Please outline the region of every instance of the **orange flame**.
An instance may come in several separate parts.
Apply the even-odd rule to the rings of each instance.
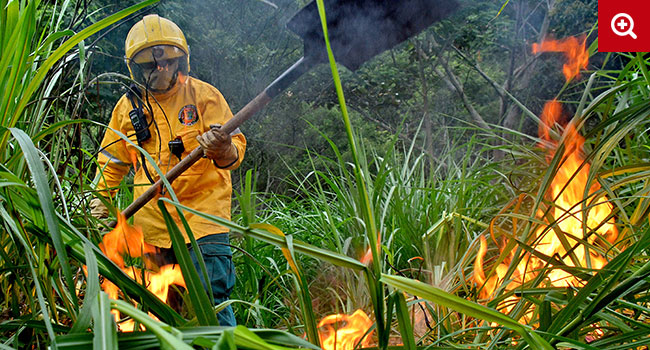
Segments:
[[[554,202],[549,211],[550,216],[557,220],[557,226],[565,235],[573,250],[574,258],[572,258],[561,242],[555,230],[547,230],[540,228],[537,233],[540,239],[536,249],[548,256],[559,255],[567,266],[576,266],[574,259],[578,261],[581,266],[600,269],[607,263],[606,259],[592,250],[588,251],[585,245],[579,243],[578,238],[594,245],[598,236],[605,238],[608,242],[613,243],[619,235],[612,216],[608,219],[614,207],[604,195],[594,200],[583,201],[585,192],[590,195],[601,189],[600,185],[594,181],[588,190],[586,188],[590,166],[586,161],[582,153],[582,147],[585,140],[570,123],[565,130],[565,136],[563,160],[549,188],[548,198]],[[576,285],[579,281],[569,273],[559,269],[551,271],[549,276],[552,281],[557,281],[558,286]],[[587,212],[582,210],[582,205],[591,207]],[[539,217],[544,214],[540,208]],[[587,230],[582,230],[585,225]],[[588,217],[582,217],[588,213]]]
[[[557,100],[553,99],[553,100],[547,102],[544,107],[542,113],[540,117],[541,121],[538,132],[540,138],[547,141],[551,141],[550,131],[553,126],[559,119],[562,114],[562,109],[561,105]],[[545,148],[544,144],[539,147]]]
[[[123,256],[125,253],[132,257],[141,257],[143,254],[155,252],[155,248],[145,243],[144,242],[142,230],[128,225],[127,221],[123,214],[118,213],[118,223],[114,229],[103,237],[102,242],[99,246],[106,256],[121,268],[124,268],[124,261]]]
[[[532,46],[533,53],[537,54],[543,52],[564,52],[568,62],[563,65],[563,72],[566,79],[568,81],[579,75],[581,69],[586,69],[588,65],[589,55],[588,51],[586,49],[586,38],[579,39],[575,37],[571,37],[561,40],[545,40],[540,43],[534,43]]]
[[[372,252],[371,247],[368,247],[368,248],[363,256],[361,257],[360,262],[366,265],[369,265],[373,260]],[[381,235],[378,231],[377,236],[377,251],[380,252],[381,244]]]
[[[360,347],[370,347],[372,331],[365,338],[364,336],[373,323],[363,310],[358,309],[351,315],[339,314],[335,314],[324,317],[318,324],[320,341],[323,350],[353,350],[358,343],[361,342]],[[324,332],[319,329],[325,328]]]
[[[123,214],[118,213],[118,222],[114,230],[104,236],[100,246],[101,250],[131,278],[142,284],[162,301],[166,301],[171,284],[186,287],[180,268],[177,264],[162,266],[157,272],[131,267],[125,267],[124,256],[125,254],[131,257],[142,257],[147,268],[156,266],[145,254],[156,252],[156,248],[144,242],[142,230],[137,227],[130,226]],[[114,284],[105,278],[102,284],[102,288],[111,299],[117,300],[119,296],[119,288]],[[134,323],[132,319],[119,323],[120,331],[129,332],[134,330]],[[120,313],[116,310],[112,310],[117,323],[120,318]]]
[[[585,141],[572,124],[565,126],[562,160],[545,196],[553,204],[538,210],[537,217],[547,223],[535,231],[533,245],[537,251],[570,267],[585,267],[600,270],[608,261],[592,249],[588,250],[582,242],[587,242],[591,245],[603,244],[597,240],[600,236],[611,244],[618,238],[618,232],[612,216],[613,207],[605,195],[594,199],[593,194],[601,188],[595,180],[587,190],[588,177],[590,166],[585,160],[581,150]],[[487,252],[487,240],[481,236],[481,245],[475,262],[473,279],[480,288],[479,298],[490,298],[504,280],[509,267],[514,258],[514,250],[494,269],[494,273],[487,277],[483,269],[485,256]],[[564,67],[564,73],[567,80],[577,76],[581,68],[586,68],[588,61],[584,39],[581,45],[575,37],[560,41],[551,41],[533,45],[533,52],[546,51],[564,51],[570,61]],[[547,159],[550,163],[559,147],[558,142],[552,140],[550,130],[561,121],[562,107],[558,101],[552,100],[547,103],[540,117],[539,136],[545,141],[539,146],[547,150]],[[533,279],[549,263],[527,252],[519,261],[504,290],[512,290]],[[576,276],[556,267],[547,276],[550,284],[557,287],[576,286],[582,283]],[[503,301],[498,307],[508,313],[518,298],[513,296]],[[519,198],[516,211],[524,198]],[[566,240],[563,245],[559,234]],[[499,246],[503,252],[505,243]],[[513,231],[517,222],[513,221]],[[529,318],[532,312],[523,318]],[[589,199],[585,200],[585,193]]]

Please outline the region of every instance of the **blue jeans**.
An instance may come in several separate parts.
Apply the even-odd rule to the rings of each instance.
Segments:
[[[209,280],[212,291],[214,306],[228,300],[235,284],[235,268],[232,259],[232,253],[229,244],[229,236],[227,232],[223,234],[213,234],[205,236],[197,240],[198,245],[205,263]],[[217,314],[220,326],[236,326],[236,322],[231,304],[226,307]],[[204,286],[207,291],[207,286],[202,273],[195,253],[190,244],[189,247],[190,254],[195,267]]]
[[[216,305],[228,300],[235,283],[235,269],[232,260],[232,253],[229,244],[229,236],[227,232],[222,234],[213,234],[205,236],[197,240],[198,245],[205,263],[209,280],[213,295],[213,303]],[[151,257],[154,262],[160,266],[177,262],[172,248],[159,248],[159,253]],[[220,326],[237,326],[232,307],[229,305],[217,314],[217,316]],[[189,243],[188,247],[192,261],[207,292],[207,285],[204,279],[195,252]]]

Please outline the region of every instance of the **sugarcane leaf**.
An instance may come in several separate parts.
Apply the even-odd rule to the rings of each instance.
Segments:
[[[75,34],[74,31],[68,29],[66,30],[58,31],[50,34],[47,36],[45,40],[35,52],[37,54],[39,54],[49,46],[59,39],[68,36],[72,36]]]
[[[155,320],[141,310],[136,309],[133,305],[121,300],[114,300],[110,302],[112,307],[122,313],[130,316],[135,320],[136,320],[157,337],[160,343],[160,348],[167,350],[190,350],[194,349],[182,340],[182,333],[178,330],[159,321]]]
[[[43,293],[40,280],[35,268],[35,258],[32,253],[32,248],[25,238],[25,232],[20,229],[4,207],[5,206],[0,205],[0,215],[9,229],[9,232],[13,232],[15,237],[23,246],[27,253],[26,255],[35,286],[39,304],[43,317],[43,321],[49,336],[52,342],[52,347],[56,349],[55,335],[49,315],[47,305]]]
[[[159,200],[158,205],[163,215],[172,243],[172,248],[180,266],[190,299],[198,320],[201,325],[219,325],[218,320],[211,301],[207,294],[190,256],[183,236],[173,219],[167,210],[163,202]],[[195,253],[200,255],[200,250]]]
[[[294,251],[293,240],[291,236],[286,236],[281,230],[274,226],[269,224],[263,223],[253,223],[249,227],[265,230],[276,235],[285,239],[286,247],[281,247],[282,252],[290,267],[292,271],[296,276],[299,281],[302,280],[301,274],[295,258]]]
[[[286,247],[286,242],[282,237],[264,230],[241,226],[231,221],[212,215],[204,213],[165,198],[161,198],[160,201],[169,203],[191,213],[216,223],[227,228],[232,231],[248,235],[255,238],[274,245],[278,247]],[[323,249],[294,239],[293,244],[295,251],[322,260],[329,262],[335,265],[362,271],[366,269],[366,266],[357,260],[342,254]]]
[[[188,344],[193,344],[210,347],[217,343],[225,331],[232,330],[235,337],[235,342],[238,349],[244,349],[257,350],[263,348],[276,350],[300,348],[318,350],[322,350],[303,339],[284,331],[269,329],[251,329],[246,332],[237,330],[241,328],[246,329],[243,325],[236,328],[229,328],[214,326],[191,327],[175,328],[176,336],[182,337],[182,341]],[[156,349],[161,347],[158,335],[149,330],[141,332],[125,333],[118,333],[118,339],[120,348]],[[92,347],[92,333],[80,334],[71,334],[61,335],[56,338],[60,349],[86,349]],[[133,307],[127,304],[122,306],[126,314],[132,313]],[[153,324],[154,328],[159,326],[162,331],[168,332],[169,327],[162,324]],[[134,316],[148,322],[146,315],[142,313]]]
[[[21,92],[21,88],[20,83],[28,67],[26,60],[29,54],[29,46],[31,38],[35,26],[35,22],[36,1],[28,3],[24,9],[18,10],[18,1],[13,1],[9,4],[7,14],[9,15],[8,22],[15,22],[15,26],[4,28],[12,31],[3,47],[11,48],[9,53],[6,53],[0,57],[0,77],[3,84],[3,94],[0,98],[0,125],[7,126],[14,126],[6,121],[9,117],[16,100],[14,97]],[[1,138],[6,141],[6,135]],[[4,142],[1,148],[0,149],[4,149]]]
[[[357,208],[358,216],[362,218],[365,230],[365,237],[369,243],[372,257],[371,268],[372,273],[364,269],[370,284],[375,284],[377,288],[370,287],[373,307],[376,316],[375,320],[377,329],[381,331],[384,329],[384,288],[380,287],[379,279],[382,273],[382,256],[379,251],[380,244],[379,233],[377,229],[373,204],[370,198],[365,175],[370,176],[364,155],[362,158],[363,147],[358,147],[357,138],[349,116],[343,89],[335,59],[330,43],[325,6],[323,0],[316,0],[317,7],[331,72],[348,140],[349,150],[353,159],[356,188],[356,199],[359,203]],[[379,337],[379,347],[386,347],[385,337]]]
[[[269,350],[276,350],[283,349],[283,347],[267,343],[261,338],[250,330],[243,326],[239,325],[233,329],[237,346],[238,348],[242,347],[250,349]]]
[[[396,291],[394,296],[395,300],[396,314],[403,344],[405,349],[412,350],[416,350],[416,345],[414,336],[414,332],[409,315],[408,309],[403,292]]]
[[[86,289],[84,303],[80,310],[76,321],[70,331],[71,334],[76,333],[84,332],[89,328],[92,317],[92,311],[94,306],[97,301],[97,296],[100,291],[99,278],[99,273],[94,251],[90,244],[84,244],[84,249],[86,261],[87,272]]]
[[[313,343],[318,345],[320,341],[318,335],[316,318],[312,306],[312,301],[307,281],[302,276],[300,267],[295,257],[293,239],[292,235],[286,235],[281,230],[274,226],[269,224],[259,223],[261,224],[251,224],[250,227],[255,228],[262,229],[284,238],[286,247],[281,247],[283,254],[287,260],[292,271],[297,281],[299,296],[300,294],[300,303],[308,338]]]
[[[425,284],[419,281],[397,276],[382,274],[380,281],[393,287],[452,309],[472,317],[478,318],[490,322],[494,322],[504,326],[517,332],[532,348],[539,349],[554,349],[548,343],[538,335],[529,327],[521,324],[509,317],[494,310],[443,291],[430,285]]]
[[[232,329],[228,329],[223,332],[223,333],[217,342],[212,348],[214,350],[235,350],[237,349],[235,341],[234,331]]]
[[[24,131],[14,128],[10,128],[11,133],[20,145],[31,173],[34,184],[37,191],[40,204],[51,236],[52,242],[57,252],[57,257],[59,261],[69,292],[74,304],[76,305],[76,296],[72,274],[68,260],[68,255],[61,235],[50,188],[42,161],[36,148],[29,137]]]
[[[321,348],[299,337],[288,332],[274,329],[251,329],[251,331],[265,341],[269,343],[277,345],[288,346],[318,350]]]
[[[59,60],[69,51],[75,47],[78,43],[114,23],[133,13],[158,1],[159,0],[145,0],[128,8],[102,19],[87,27],[64,42],[45,60],[36,73],[29,82],[23,93],[15,110],[11,121],[8,125],[13,125],[20,115],[36,90],[39,87],[49,71],[54,65]],[[1,149],[4,145],[4,140],[0,145]]]
[[[93,340],[92,344],[94,349],[118,349],[117,335],[116,326],[113,315],[110,311],[110,301],[107,294],[103,292],[99,292],[97,295],[98,300],[92,309],[93,311],[93,319],[94,323],[93,332]]]

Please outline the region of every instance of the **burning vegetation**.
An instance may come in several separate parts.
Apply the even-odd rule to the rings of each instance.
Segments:
[[[104,254],[122,269],[124,273],[144,286],[161,300],[166,303],[169,290],[172,284],[185,288],[185,283],[180,268],[176,263],[159,267],[152,261],[151,256],[157,252],[155,247],[149,245],[144,242],[143,233],[140,228],[129,225],[124,215],[118,212],[118,223],[112,231],[104,236],[100,247]],[[120,314],[116,309],[112,312],[119,327],[122,332],[133,332],[135,325],[131,319],[120,322]],[[117,286],[105,278],[101,286],[111,299],[117,300],[119,296],[119,290]],[[125,255],[130,259],[140,258],[145,268],[141,269],[134,266],[125,266]]]
[[[368,316],[363,310],[358,309],[351,315],[339,314],[335,314],[324,317],[318,324],[320,341],[323,350],[352,350],[359,347],[367,347],[371,345],[371,338],[372,332],[368,332],[373,323]]]
[[[555,99],[546,104],[540,117],[539,134],[541,140],[539,147],[545,151],[549,165],[558,160],[557,169],[544,196],[544,201],[537,210],[536,219],[539,225],[531,230],[531,234],[522,241],[514,241],[518,231],[517,218],[512,218],[511,236],[501,235],[498,243],[493,219],[491,227],[491,236],[499,248],[500,255],[497,265],[485,270],[485,257],[487,253],[487,241],[485,237],[480,237],[480,248],[475,262],[473,280],[479,289],[479,299],[494,299],[496,291],[502,293],[516,290],[541,277],[546,285],[552,287],[578,287],[585,283],[574,272],[578,270],[590,271],[602,269],[608,262],[603,253],[619,237],[613,214],[613,207],[597,182],[589,179],[590,165],[583,152],[584,139],[571,123],[563,126],[562,142],[552,139],[552,131],[563,119],[561,104]],[[567,82],[579,75],[581,69],[587,68],[588,58],[584,39],[571,38],[563,40],[551,40],[533,45],[533,52],[560,51],[565,53],[567,60],[563,71]],[[508,314],[518,301],[519,297],[511,296],[499,302],[498,309]],[[515,214],[520,210],[524,197],[520,196],[514,205]],[[528,311],[521,321],[528,321],[532,312]],[[518,246],[531,248],[518,250]]]

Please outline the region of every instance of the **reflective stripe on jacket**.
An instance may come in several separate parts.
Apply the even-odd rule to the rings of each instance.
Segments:
[[[148,97],[154,113],[155,125],[148,126],[153,137],[143,143],[142,147],[150,154],[164,174],[179,162],[178,158],[169,151],[168,142],[178,137],[182,139],[185,150],[181,157],[186,156],[199,145],[196,136],[207,131],[211,124],[223,124],[234,116],[220,92],[212,86],[195,78],[185,77],[185,81],[178,84],[168,92]],[[208,214],[230,219],[232,189],[230,171],[238,167],[243,159],[246,147],[246,139],[238,128],[232,135],[232,141],[238,152],[238,160],[225,169],[220,169],[210,159],[202,158],[173,182],[172,187],[181,204]],[[112,129],[119,131],[137,145],[133,126],[128,114],[133,108],[125,94],[115,106],[110,123],[102,142],[106,152],[101,152],[98,157],[98,190],[109,190],[111,195],[115,194],[115,189],[130,169],[126,165],[138,164],[134,179],[134,198],[138,197],[146,191],[150,184],[140,164],[141,156],[137,149],[122,139]],[[156,201],[161,197],[159,193],[134,215],[134,224],[143,228],[145,241],[155,246],[169,248],[171,243],[165,222]],[[189,213],[184,214],[196,239],[209,234],[228,232],[226,228]],[[186,235],[174,205],[166,204],[168,210],[181,230]],[[146,160],[149,173],[155,182],[160,176]],[[144,108],[148,122],[152,119]],[[169,194],[165,193],[165,197],[170,198]]]

